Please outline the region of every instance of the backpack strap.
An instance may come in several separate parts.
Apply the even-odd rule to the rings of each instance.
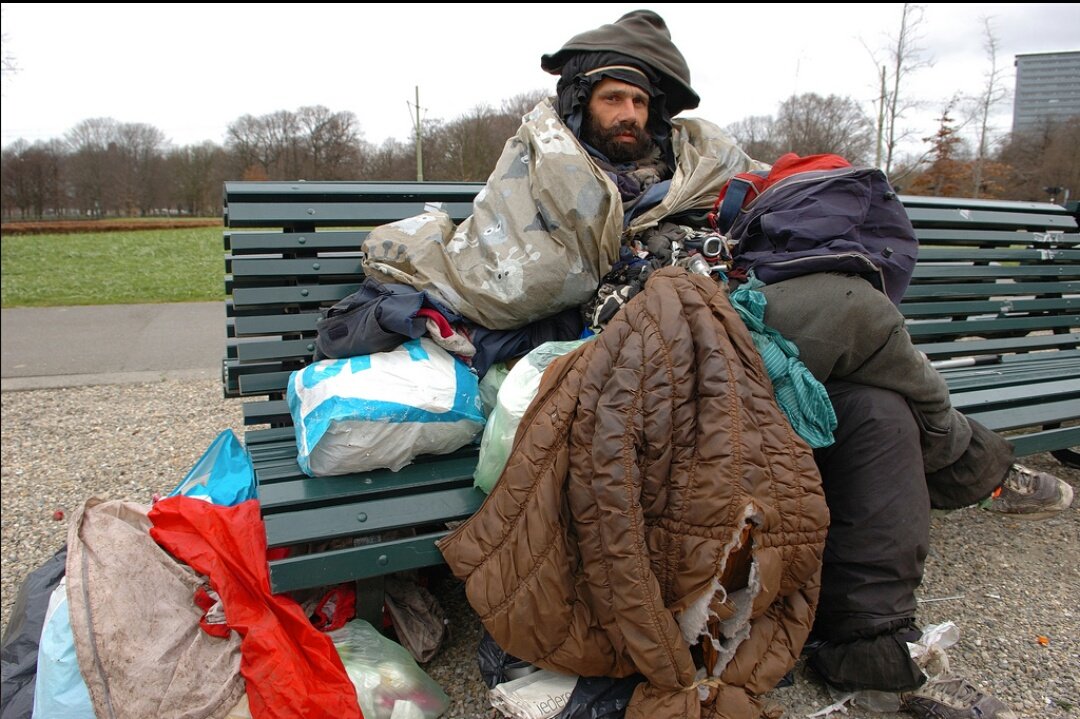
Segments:
[[[763,184],[768,175],[766,171],[740,173],[729,180],[721,190],[712,211],[709,215],[709,221],[715,231],[726,235],[747,199],[751,199],[759,193],[759,184]]]

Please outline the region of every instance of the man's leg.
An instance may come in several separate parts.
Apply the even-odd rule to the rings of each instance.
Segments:
[[[919,686],[924,677],[910,657],[906,644],[922,635],[915,623],[915,591],[922,579],[924,560],[928,550],[930,505],[922,463],[918,428],[905,399],[895,392],[834,380],[826,384],[838,418],[834,445],[815,451],[831,518],[824,554],[821,594],[813,633],[814,639],[825,642],[808,661],[829,683],[842,689],[906,690]]]
[[[900,706],[924,719],[954,718],[1017,719],[1006,705],[959,676],[937,677],[924,684],[923,673],[911,658],[906,642],[914,642],[922,635],[915,623],[915,591],[922,579],[929,538],[929,494],[922,468],[919,429],[905,399],[892,391],[836,381],[826,384],[838,418],[835,444],[815,452],[831,517],[824,555],[821,594],[812,638],[819,643],[807,661],[831,684],[842,690],[868,689],[899,692]]]
[[[966,418],[952,406],[944,379],[912,344],[901,313],[885,296],[860,277],[818,272],[762,287],[767,300],[765,322],[799,346],[800,358],[818,381],[840,380],[892,390],[907,399],[920,432],[922,466],[926,474],[933,508],[952,509],[967,506],[988,498],[1000,488],[1000,495],[990,502],[989,510],[1034,518],[1050,515],[1068,507],[1072,499],[1072,488],[1059,478],[1015,465],[1012,447],[1003,438]]]

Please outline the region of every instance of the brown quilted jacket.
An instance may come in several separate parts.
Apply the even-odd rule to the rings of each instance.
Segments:
[[[589,676],[645,675],[627,711],[627,717],[754,717],[763,713],[757,695],[767,691],[793,666],[809,631],[817,601],[828,514],[811,450],[792,430],[775,403],[769,381],[749,334],[716,281],[672,267],[657,272],[596,339],[550,365],[518,432],[504,473],[480,510],[438,545],[455,574],[465,581],[468,599],[497,643],[509,653],[554,671]],[[697,666],[689,648],[701,641],[704,650]],[[697,674],[701,664],[710,666],[709,676]]]

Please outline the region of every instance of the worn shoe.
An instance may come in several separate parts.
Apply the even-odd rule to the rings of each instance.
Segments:
[[[931,680],[915,691],[901,694],[902,708],[914,714],[921,719],[1017,719],[1017,715],[1002,702],[990,695],[980,691],[970,682],[960,677],[946,677]]]
[[[1073,488],[1062,480],[1048,473],[1033,470],[1018,464],[1013,464],[1001,486],[989,499],[984,508],[991,511],[1014,515],[1021,518],[1037,519],[1049,516],[1068,508],[1073,498]]]

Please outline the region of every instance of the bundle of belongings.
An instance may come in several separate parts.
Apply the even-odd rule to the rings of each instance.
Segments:
[[[363,243],[365,283],[361,293],[331,310],[320,327],[319,352],[330,357],[375,357],[423,338],[425,356],[432,342],[479,377],[549,340],[567,341],[597,335],[548,364],[519,424],[485,505],[438,545],[453,572],[464,581],[469,600],[499,648],[542,669],[584,677],[643,677],[625,711],[631,717],[756,717],[767,711],[760,700],[793,666],[814,622],[828,514],[811,447],[829,444],[835,420],[823,388],[798,365],[797,350],[765,325],[757,275],[792,267],[787,276],[826,271],[862,274],[891,296],[901,296],[914,262],[914,236],[900,227],[904,212],[879,172],[854,169],[840,158],[786,158],[774,171],[750,159],[716,127],[702,120],[663,118],[667,138],[657,151],[671,171],[629,177],[601,161],[578,140],[562,107],[544,100],[523,118],[466,221],[457,226],[439,209],[374,229]],[[758,192],[737,194],[733,224],[719,224],[729,179],[750,172]],[[728,274],[746,283],[728,296]],[[822,223],[847,222],[846,233]]]
[[[228,719],[318,717],[333,719],[406,717],[435,719],[448,709],[449,697],[416,663],[415,647],[403,648],[354,615],[349,593],[337,586],[317,601],[300,603],[293,595],[270,593],[266,540],[249,456],[228,429],[172,492],[149,507],[132,502],[89,499],[72,517],[65,548],[26,579],[3,637],[3,677],[0,710],[5,719],[66,719],[77,717]],[[397,580],[391,591],[403,612],[415,614],[420,600]]]
[[[409,296],[413,310],[396,315],[398,342],[417,336],[475,340],[515,334],[500,360],[521,356],[544,340],[597,335],[546,366],[486,504],[439,545],[451,569],[465,582],[469,599],[500,648],[541,668],[586,677],[644,676],[627,709],[628,716],[759,716],[760,698],[792,668],[813,623],[828,514],[810,447],[829,443],[827,420],[820,435],[802,430],[778,395],[797,351],[790,348],[779,372],[762,356],[785,342],[763,326],[754,273],[771,264],[746,249],[769,243],[774,259],[802,259],[802,228],[814,229],[813,207],[838,215],[821,197],[850,196],[849,183],[886,202],[884,212],[904,214],[896,199],[878,191],[879,172],[856,170],[839,158],[787,158],[774,174],[746,158],[716,128],[700,120],[671,121],[680,160],[657,204],[626,215],[618,186],[595,165],[545,100],[525,118],[466,222],[457,227],[439,210],[375,229],[364,244],[369,297]],[[847,244],[810,253],[804,272],[818,272],[859,255],[858,265],[836,265],[831,269],[864,273],[881,288],[900,293],[914,260],[913,239],[890,230],[890,248],[869,247],[866,213],[882,206],[877,200],[845,209],[850,237],[833,237]],[[716,179],[759,170],[768,186],[740,202],[737,227],[724,234],[715,220],[728,185]],[[830,165],[819,181],[797,183],[818,195],[791,201],[784,177],[807,179],[806,161]],[[772,196],[802,205],[802,215],[777,231]],[[577,315],[562,332],[529,334],[539,322]],[[475,356],[446,350],[480,375]],[[727,273],[748,280],[729,296]],[[432,323],[424,309],[437,309],[449,328]],[[822,387],[816,397],[831,411]]]

